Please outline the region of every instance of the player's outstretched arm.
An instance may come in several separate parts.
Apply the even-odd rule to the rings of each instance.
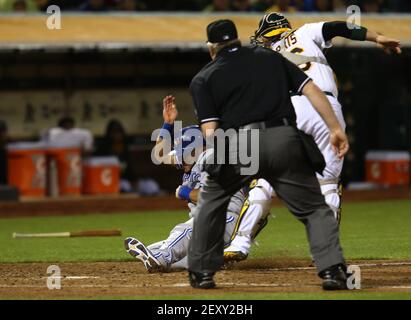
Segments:
[[[167,95],[163,100],[163,118],[164,122],[162,127],[161,132],[157,138],[155,148],[157,152],[152,153],[158,155],[161,159],[156,160],[161,161],[165,164],[175,165],[175,159],[174,155],[164,155],[162,150],[165,150],[165,143],[169,143],[171,148],[173,137],[174,123],[178,115],[175,97],[171,95]]]
[[[374,42],[381,46],[387,53],[393,52],[399,54],[401,53],[400,40],[392,39],[361,26],[353,24],[347,24],[347,22],[341,21],[333,21],[331,22],[324,22],[322,29],[323,37],[326,42],[329,41],[338,36],[353,40],[360,41],[369,41]]]
[[[376,43],[388,54],[394,53],[399,54],[402,52],[401,47],[400,41],[392,38],[387,37],[383,35],[370,30],[367,30],[366,41],[371,41]]]
[[[341,158],[348,152],[349,146],[347,137],[339,123],[335,114],[328,100],[323,92],[315,85],[313,81],[309,81],[304,87],[302,92],[309,100],[315,109],[319,114],[322,118],[328,127],[330,131],[330,142],[336,154]]]
[[[171,95],[169,95],[163,98],[163,118],[164,122],[163,127],[172,127],[178,115],[178,111],[176,103],[175,97]],[[164,137],[160,134],[157,139],[156,143],[162,142],[163,138]]]

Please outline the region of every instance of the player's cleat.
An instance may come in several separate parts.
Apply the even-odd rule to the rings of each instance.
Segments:
[[[131,237],[129,237],[124,240],[124,245],[126,250],[130,255],[139,260],[143,262],[144,265],[148,272],[154,272],[161,271],[162,267],[158,260],[154,257],[150,251],[143,243],[136,239]]]
[[[248,255],[238,250],[231,250],[231,246],[224,251],[224,263],[228,263],[237,262],[245,260],[248,256]],[[233,247],[232,249],[234,249]]]
[[[206,289],[210,289],[215,287],[216,285],[213,279],[214,273],[197,273],[190,271],[189,272],[189,278],[190,284],[193,288]]]
[[[346,290],[348,289],[347,284],[347,278],[346,267],[343,265],[337,265],[329,268],[321,272],[319,275],[323,280],[323,284],[322,285],[323,289],[328,291],[333,290]]]

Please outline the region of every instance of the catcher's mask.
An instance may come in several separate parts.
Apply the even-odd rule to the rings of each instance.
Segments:
[[[250,36],[250,41],[252,45],[266,46],[268,43],[272,43],[276,42],[281,39],[283,34],[291,31],[291,25],[287,19],[283,15],[279,13],[272,12],[267,14],[260,20],[258,29],[255,32],[254,36]]]
[[[182,169],[184,164],[188,164],[192,165],[196,162],[198,157],[203,151],[205,143],[200,127],[197,125],[193,125],[182,128],[179,134],[175,137],[174,142],[174,149],[172,152],[175,157],[175,164],[178,169]]]

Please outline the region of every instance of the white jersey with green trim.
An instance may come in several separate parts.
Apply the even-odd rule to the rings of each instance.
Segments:
[[[338,91],[333,71],[327,61],[324,54],[324,50],[332,46],[332,42],[324,40],[322,31],[324,22],[306,24],[290,33],[279,41],[272,44],[272,49],[281,54],[286,58],[300,67],[314,82],[321,90],[329,92],[333,94],[336,99],[338,96]]]

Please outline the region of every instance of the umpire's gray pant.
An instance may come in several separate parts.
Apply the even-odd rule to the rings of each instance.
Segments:
[[[288,208],[305,226],[312,256],[315,262],[318,273],[336,264],[345,263],[339,240],[339,228],[332,211],[326,204],[314,171],[308,161],[298,134],[294,127],[283,126],[260,130],[259,145],[259,171],[257,176],[265,179],[271,184],[279,198],[283,200]],[[198,204],[194,216],[193,232],[188,255],[189,270],[195,272],[216,272],[223,264],[223,255],[224,243],[223,238],[227,208],[231,195],[250,182],[253,176],[240,175],[241,165],[224,165],[217,175],[209,176],[200,192]],[[234,156],[230,152],[230,157]]]

